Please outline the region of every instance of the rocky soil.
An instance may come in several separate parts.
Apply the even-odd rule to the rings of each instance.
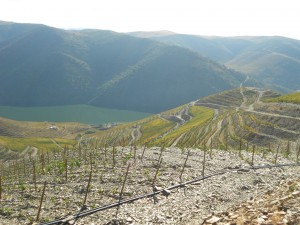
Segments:
[[[252,158],[251,152],[227,152],[218,150],[206,151],[205,176],[220,170],[227,169],[224,174],[212,177],[203,181],[198,181],[180,188],[171,190],[168,196],[160,194],[155,197],[141,199],[129,204],[124,204],[118,208],[113,208],[78,219],[75,224],[191,224],[214,223],[219,223],[246,224],[250,221],[255,224],[272,221],[273,215],[280,214],[280,222],[293,221],[296,217],[290,216],[297,208],[293,208],[293,201],[298,195],[300,172],[299,167],[282,167],[259,169],[255,170],[249,169]],[[86,190],[90,165],[81,161],[78,167],[71,157],[68,166],[69,172],[67,182],[63,173],[59,174],[53,165],[59,162],[61,156],[57,155],[47,166],[53,166],[53,170],[37,176],[38,183],[36,192],[32,180],[32,175],[28,175],[19,181],[16,179],[4,180],[0,210],[0,224],[32,224],[36,218],[42,190],[43,181],[47,181],[46,190],[40,217],[40,222],[45,222],[75,214],[81,209]],[[158,165],[161,152],[160,148],[147,148],[144,155],[141,159],[143,149],[137,149],[135,159],[128,154],[133,149],[126,148],[122,151],[120,147],[116,151],[116,164],[113,168],[109,158],[104,162],[103,149],[99,149],[99,153],[94,157],[93,171],[91,185],[88,193],[86,207],[90,209],[117,202],[128,164],[131,164],[122,199],[153,192],[152,184]],[[188,149],[168,148],[162,152],[163,160],[155,184],[159,188],[167,189],[171,186],[197,178],[202,177],[204,155],[204,151],[197,149]],[[254,156],[254,165],[272,165],[275,157],[271,152],[263,155],[259,153]],[[279,157],[276,163],[294,163],[295,159]],[[258,217],[252,217],[245,212],[253,212]],[[189,154],[186,165],[183,169],[188,150]],[[238,168],[244,168],[240,171],[232,170]],[[283,208],[282,203],[290,206]],[[271,200],[276,202],[271,205]]]
[[[259,196],[255,198],[251,198],[247,201],[237,205],[226,211],[217,214],[213,214],[205,220],[204,224],[273,224],[300,224],[300,180],[298,179],[289,178],[289,179],[280,182],[279,186],[275,188],[266,192],[263,196]]]

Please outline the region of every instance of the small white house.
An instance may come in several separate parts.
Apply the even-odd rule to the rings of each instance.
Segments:
[[[54,125],[53,125],[48,128],[51,130],[58,130],[58,127]]]

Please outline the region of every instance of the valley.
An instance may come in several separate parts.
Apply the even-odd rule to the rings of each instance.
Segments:
[[[1,199],[0,220],[4,223],[34,223],[39,202],[45,186],[46,194],[38,220],[45,224],[58,224],[62,221],[108,224],[118,222],[124,224],[138,223],[191,224],[209,223],[213,220],[240,220],[279,221],[286,219],[296,222],[296,214],[273,217],[277,213],[281,215],[282,211],[271,210],[269,217],[262,217],[259,213],[246,218],[243,213],[235,209],[236,205],[249,200],[264,198],[275,186],[282,185],[283,180],[289,180],[290,184],[296,184],[292,187],[298,190],[300,148],[299,141],[300,132],[299,105],[296,100],[282,103],[281,99],[288,98],[270,90],[242,86],[238,88],[206,97],[167,111],[139,120],[103,129],[78,123],[55,123],[56,129],[49,129],[53,124],[46,122],[18,122],[1,118],[1,135],[0,139],[1,149]],[[229,208],[235,211],[227,217]],[[93,211],[98,212],[89,216],[83,216]],[[237,191],[229,192],[233,187]]]
[[[66,30],[39,24],[22,24],[0,21],[0,224],[104,224],[108,225],[153,224],[299,224],[300,172],[300,94],[299,90],[300,52],[300,40],[276,36],[251,36],[229,37],[186,35],[167,31],[118,33],[113,31],[86,29]]]

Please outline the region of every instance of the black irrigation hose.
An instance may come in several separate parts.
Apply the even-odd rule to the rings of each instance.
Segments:
[[[92,214],[98,212],[113,208],[124,204],[133,202],[143,198],[147,198],[152,197],[159,194],[166,194],[167,191],[173,189],[185,187],[186,185],[198,182],[207,179],[227,173],[240,171],[243,172],[247,172],[251,170],[280,167],[289,167],[300,166],[300,162],[298,163],[284,164],[270,165],[266,165],[256,166],[246,167],[230,168],[224,169],[214,173],[207,175],[203,177],[202,176],[186,182],[174,185],[167,188],[146,194],[137,196],[135,197],[120,201],[111,204],[80,212],[76,214],[60,219],[49,222],[43,223],[38,224],[41,225],[46,225],[63,224],[67,224],[68,221],[75,220],[75,222],[78,218],[87,216]]]

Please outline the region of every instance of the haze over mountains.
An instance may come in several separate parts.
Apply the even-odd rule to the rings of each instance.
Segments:
[[[98,30],[82,30],[74,31],[58,29],[41,25],[0,22],[0,105],[27,106],[37,106],[87,104],[104,107],[156,113],[217,92],[237,87],[246,79],[246,75],[252,76],[257,80],[268,83],[272,87],[277,86],[279,90],[297,90],[300,83],[299,76],[300,41],[280,37],[268,38],[264,37],[242,38],[205,38],[196,36],[173,34],[169,32],[149,38],[133,37],[139,33],[131,34],[123,34],[110,31]],[[246,80],[250,85],[259,84],[251,78]]]
[[[223,64],[228,67],[248,75],[264,83],[271,88],[275,88],[280,91],[288,92],[292,91],[299,90],[300,86],[300,41],[298,40],[278,36],[270,37],[257,36],[249,37],[208,37],[192,35],[178,34],[165,31],[160,32],[134,32],[130,34],[134,36],[154,39],[165,43],[183,47],[193,50],[213,60]]]

